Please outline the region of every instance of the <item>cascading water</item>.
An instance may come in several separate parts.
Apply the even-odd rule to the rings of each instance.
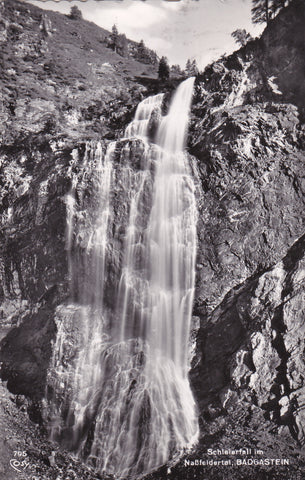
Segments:
[[[85,245],[83,274],[85,287],[81,288],[82,282],[72,278],[72,283],[78,284],[77,305],[66,307],[65,322],[60,322],[49,374],[47,394],[50,436],[76,452],[98,471],[114,474],[116,478],[140,477],[165,463],[176,454],[196,441],[198,433],[195,405],[188,379],[188,346],[195,278],[196,234],[197,215],[193,180],[190,174],[187,157],[183,151],[194,79],[190,78],[181,84],[173,98],[168,115],[161,119],[154,144],[148,141],[149,124],[154,111],[161,111],[163,95],[150,97],[139,104],[134,121],[127,128],[121,145],[111,143],[104,158],[99,146],[91,155],[98,171],[99,187],[98,201],[90,232],[80,229],[82,241]],[[74,211],[76,200],[73,194],[73,202],[67,202],[68,212],[69,255],[73,257],[71,224],[81,224],[84,213]],[[124,225],[123,243],[119,225],[119,214],[114,206],[116,197],[121,194],[128,207],[128,223]],[[114,251],[120,251],[118,273],[113,281],[112,307],[105,296],[110,277],[111,265],[114,261]],[[131,164],[133,144],[141,154],[137,168]],[[71,337],[68,333],[71,325],[76,333]],[[74,353],[67,356],[68,344]],[[116,163],[120,146],[120,166]],[[71,268],[73,278],[76,274],[76,268]]]

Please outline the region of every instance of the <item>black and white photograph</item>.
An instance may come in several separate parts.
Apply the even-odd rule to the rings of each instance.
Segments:
[[[305,480],[305,0],[0,0],[0,480]]]

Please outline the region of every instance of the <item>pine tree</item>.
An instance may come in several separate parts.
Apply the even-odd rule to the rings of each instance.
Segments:
[[[78,20],[82,19],[82,13],[80,9],[76,6],[72,6],[71,8],[69,17],[74,20]]]
[[[183,73],[181,68],[179,64],[175,64],[171,66],[170,71],[173,76],[182,76]]]
[[[168,79],[169,78],[170,70],[167,58],[163,56],[160,60],[159,65],[158,73],[159,79],[163,81]]]
[[[199,72],[199,71],[196,60],[194,59],[192,62],[192,74],[193,76],[197,76]]]
[[[259,23],[269,23],[271,17],[271,13],[270,6],[271,8],[270,0],[252,0],[252,11],[251,9],[252,17],[252,21],[254,24]]]
[[[139,53],[144,52],[146,51],[146,47],[143,39],[139,42],[138,47],[138,51]]]
[[[241,46],[245,46],[249,41],[253,40],[253,38],[250,33],[249,33],[244,29],[238,29],[233,32],[232,32],[231,36],[234,38],[235,42]]]
[[[158,60],[157,53],[150,49],[145,45],[143,40],[141,40],[137,46],[136,51],[136,59],[140,62],[147,64],[153,64],[153,65],[157,64]]]
[[[197,63],[195,59],[193,60],[188,59],[186,64],[185,71],[186,75],[189,77],[198,75],[199,71],[197,65]]]
[[[141,62],[146,63],[147,59],[147,49],[145,45],[143,40],[141,40],[137,46],[137,60]]]
[[[252,0],[252,23],[266,23],[268,24],[271,19],[281,10],[291,2],[291,0]]]
[[[271,6],[270,8],[273,16],[276,16],[279,11],[281,10],[290,3],[289,0],[270,0],[271,2]]]
[[[191,69],[191,61],[189,58],[186,63],[185,70],[185,72],[188,76]]]
[[[119,39],[119,35],[118,30],[116,25],[114,24],[112,28],[112,32],[110,36],[110,40],[109,45],[115,52],[117,52]]]

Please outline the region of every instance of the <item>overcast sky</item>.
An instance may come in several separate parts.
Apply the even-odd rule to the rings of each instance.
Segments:
[[[50,0],[26,0],[35,5],[68,14],[72,5],[77,5],[82,11],[84,18],[110,30],[113,24],[116,24],[120,33],[124,33],[131,39],[138,41],[143,39],[146,45],[157,51],[159,56],[165,55],[171,64],[178,63],[184,67],[188,58],[196,59],[200,69],[224,53],[230,53],[237,48],[231,36],[232,31],[238,28],[244,28],[255,36],[261,32],[261,28],[255,27],[251,24],[251,0],[127,0],[89,0],[74,1],[64,0],[58,1]]]

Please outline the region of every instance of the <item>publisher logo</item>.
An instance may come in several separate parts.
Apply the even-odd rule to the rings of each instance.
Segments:
[[[13,469],[19,473],[21,473],[26,470],[26,469],[29,465],[29,463],[27,459],[21,460],[15,459],[17,458],[12,458],[10,461],[10,465],[12,469]]]

